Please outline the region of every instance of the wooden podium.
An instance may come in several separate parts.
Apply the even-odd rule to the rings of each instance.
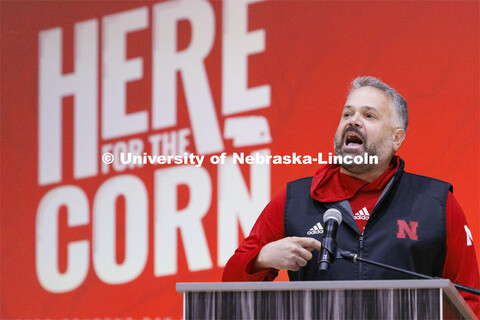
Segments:
[[[380,319],[477,319],[449,280],[374,280],[372,281],[319,281],[297,282],[242,282],[220,283],[178,283],[175,288],[184,296],[184,319],[191,319]]]

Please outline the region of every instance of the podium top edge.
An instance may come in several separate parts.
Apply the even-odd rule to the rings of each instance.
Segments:
[[[345,280],[341,281],[306,281],[284,282],[221,282],[199,283],[176,283],[176,291],[181,293],[188,292],[213,291],[275,291],[310,290],[333,290],[337,289],[344,290],[388,289],[450,289],[453,287],[448,279],[436,279],[434,280],[357,280],[349,281]]]

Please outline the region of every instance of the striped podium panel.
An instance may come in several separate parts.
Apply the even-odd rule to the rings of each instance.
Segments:
[[[176,289],[184,296],[184,319],[191,319],[477,319],[449,280],[373,280],[371,281],[319,281],[297,282],[243,282],[221,283],[178,283]]]

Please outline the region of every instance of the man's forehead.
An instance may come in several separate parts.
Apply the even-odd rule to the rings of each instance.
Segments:
[[[390,109],[391,98],[387,95],[381,90],[377,88],[366,86],[352,91],[347,98],[345,103],[344,108],[367,108],[374,109],[380,111],[386,111],[385,108]]]

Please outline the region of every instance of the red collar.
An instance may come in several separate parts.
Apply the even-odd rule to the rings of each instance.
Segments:
[[[355,194],[361,190],[363,192],[382,190],[386,185],[400,165],[399,157],[394,156],[389,167],[376,179],[370,183],[366,181],[341,173],[339,165],[326,165],[321,167],[315,174],[313,178],[310,192],[313,199],[322,202],[333,202],[340,201],[352,198]]]

